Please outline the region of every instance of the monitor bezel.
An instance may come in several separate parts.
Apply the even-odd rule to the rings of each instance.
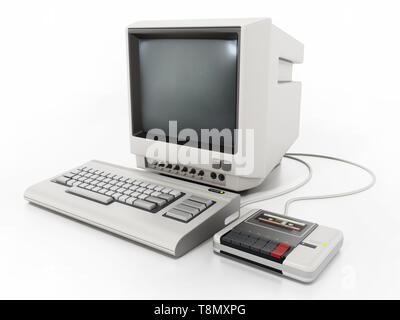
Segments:
[[[148,133],[144,131],[141,125],[140,104],[141,103],[140,86],[139,40],[144,38],[151,39],[169,39],[167,38],[176,39],[233,39],[237,40],[236,82],[235,128],[239,129],[239,113],[240,69],[241,27],[196,27],[188,28],[128,28],[128,46],[130,102],[131,122],[131,136],[145,139],[149,137]],[[179,141],[175,138],[171,139],[169,136],[165,137],[167,143],[173,143],[222,153],[233,154],[237,153],[237,133],[234,129],[232,146],[227,146],[226,150],[224,146],[211,144],[202,144],[200,140],[195,143],[186,141]]]

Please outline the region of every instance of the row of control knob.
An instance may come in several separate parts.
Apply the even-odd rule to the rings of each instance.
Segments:
[[[184,173],[188,172],[190,174],[196,174],[200,176],[204,176],[204,171],[202,170],[197,171],[196,169],[192,168],[189,171],[189,168],[185,166],[182,167],[182,169],[179,165],[175,165],[169,164],[160,163],[159,162],[158,167],[175,170],[176,171],[180,171]]]
[[[203,177],[205,174],[204,170],[201,169],[197,171],[195,168],[189,168],[185,166],[181,167],[180,165],[166,164],[161,162],[157,164],[155,163],[152,164],[160,168],[171,169],[169,170],[179,171],[183,173],[188,173],[192,175],[196,175],[196,173],[199,177]],[[210,172],[210,178],[214,180],[218,178],[221,182],[225,180],[225,176],[222,174],[218,174],[214,172]]]

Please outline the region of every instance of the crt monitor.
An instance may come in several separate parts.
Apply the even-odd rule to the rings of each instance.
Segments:
[[[138,166],[161,173],[236,191],[246,190],[260,184],[279,161],[298,135],[300,83],[291,80],[292,65],[302,60],[303,48],[301,44],[274,26],[269,19],[239,19],[231,20],[156,21],[138,22],[128,27],[128,45],[130,92],[130,132],[131,150],[136,156]]]

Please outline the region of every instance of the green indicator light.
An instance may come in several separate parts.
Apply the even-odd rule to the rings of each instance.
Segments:
[[[220,194],[223,194],[224,192],[225,191],[220,191]]]
[[[304,245],[304,242],[300,243],[303,245]]]
[[[325,246],[328,244],[324,243],[321,245]]]

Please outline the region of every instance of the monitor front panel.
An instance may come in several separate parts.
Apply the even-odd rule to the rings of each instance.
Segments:
[[[168,142],[188,145],[226,153],[234,153],[235,147],[234,131],[237,127],[239,43],[239,34],[238,30],[219,28],[215,30],[203,29],[173,29],[130,29],[129,36],[129,44],[132,116],[132,132],[133,136],[152,138],[153,129],[160,129],[165,133],[165,137]],[[207,130],[216,129],[225,133],[215,138],[210,138],[210,134],[205,134],[203,129]],[[191,129],[195,135],[187,136],[182,129]],[[177,130],[171,130],[171,121],[176,121]],[[231,135],[231,141],[224,135],[229,131]]]

